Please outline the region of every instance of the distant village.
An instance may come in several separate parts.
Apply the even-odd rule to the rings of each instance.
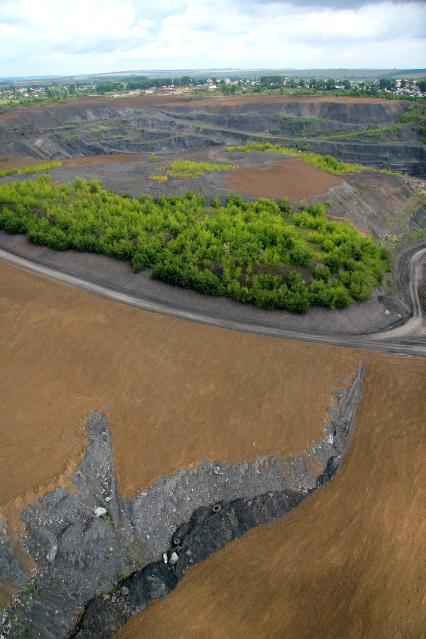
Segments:
[[[6,105],[11,102],[23,103],[32,101],[57,100],[72,96],[95,96],[108,94],[112,97],[143,95],[167,95],[216,94],[229,95],[249,93],[333,92],[338,93],[348,93],[352,95],[382,95],[411,98],[426,97],[426,78],[417,79],[407,78],[394,79],[384,78],[361,80],[339,80],[316,78],[305,79],[282,76],[267,76],[256,78],[207,78],[202,80],[187,76],[165,79],[150,79],[136,76],[127,78],[113,79],[97,79],[90,82],[73,81],[69,82],[62,80],[47,82],[43,84],[32,81],[27,84],[18,81],[8,84],[4,81],[0,85],[0,105]]]

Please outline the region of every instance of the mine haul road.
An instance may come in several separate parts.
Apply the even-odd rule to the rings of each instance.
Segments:
[[[165,303],[164,300],[157,300],[134,294],[96,282],[95,278],[76,276],[66,272],[57,267],[52,267],[4,249],[0,248],[0,259],[17,267],[58,281],[106,298],[145,310],[222,328],[285,339],[378,351],[403,356],[426,356],[426,322],[419,295],[419,285],[421,281],[423,264],[426,258],[426,242],[407,250],[397,263],[399,290],[403,287],[408,291],[407,301],[411,308],[411,316],[405,323],[394,328],[370,334],[324,334],[291,330],[284,328],[276,328],[253,322],[230,319],[224,314],[218,317],[198,312],[192,312],[186,308]]]

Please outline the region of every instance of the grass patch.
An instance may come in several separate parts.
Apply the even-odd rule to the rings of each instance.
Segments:
[[[222,164],[190,161],[186,160],[177,160],[170,163],[167,168],[167,173],[170,177],[184,179],[194,179],[199,177],[203,174],[209,172],[219,172],[232,170],[236,167],[230,164]]]
[[[333,157],[329,155],[322,155],[314,152],[298,150],[271,143],[256,143],[252,142],[242,146],[227,147],[227,151],[232,152],[247,152],[254,151],[274,153],[280,155],[294,157],[302,160],[310,164],[323,171],[333,175],[343,175],[349,172],[368,170],[368,167],[354,164],[348,164],[337,160]]]
[[[50,162],[41,163],[36,165],[31,165],[6,169],[0,169],[0,178],[13,175],[22,175],[29,174],[40,171],[44,171],[55,168],[58,168],[62,166],[62,163],[58,161],[54,161]]]
[[[154,182],[160,183],[164,183],[168,181],[168,176],[166,175],[152,175],[154,176],[150,176],[149,179]]]
[[[28,584],[25,589],[25,592],[29,594],[34,595],[38,594],[39,590],[39,587],[35,582]]]
[[[345,222],[328,220],[323,207],[319,204],[293,211],[286,200],[278,202],[264,198],[248,202],[237,196],[230,196],[223,207],[216,198],[208,204],[200,194],[191,193],[181,196],[141,197],[136,200],[109,192],[97,181],[86,181],[79,178],[72,184],[54,184],[46,174],[33,181],[0,184],[0,228],[10,233],[25,233],[32,242],[59,250],[73,249],[103,254],[129,261],[135,271],[151,269],[153,276],[175,285],[193,289],[209,295],[227,296],[242,303],[251,303],[264,308],[274,308],[303,313],[313,304],[334,308],[344,308],[353,302],[367,299],[389,266],[389,256],[386,250]]]

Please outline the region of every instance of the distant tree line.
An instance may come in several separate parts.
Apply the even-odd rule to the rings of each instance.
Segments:
[[[126,90],[146,90],[154,88],[160,88],[172,85],[176,87],[190,87],[195,82],[189,76],[185,76],[181,77],[173,78],[150,79],[143,77],[120,81],[108,80],[97,82],[95,86],[96,93],[102,94],[122,91]]]

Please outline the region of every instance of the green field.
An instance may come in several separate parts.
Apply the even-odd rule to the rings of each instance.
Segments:
[[[194,289],[206,294],[227,296],[242,303],[251,303],[261,307],[305,312],[312,304],[341,309],[354,302],[367,299],[388,268],[389,259],[386,250],[345,222],[328,220],[322,206],[318,204],[305,209],[292,210],[287,201],[277,202],[265,199],[247,202],[236,196],[230,196],[224,206],[216,198],[209,204],[199,194],[191,193],[184,196],[159,196],[157,200],[145,195],[136,200],[109,192],[97,181],[86,181],[78,178],[73,185],[54,184],[47,175],[41,175],[35,181],[13,182],[0,185],[0,228],[10,233],[25,233],[32,242],[59,250],[74,249],[99,253],[129,261],[135,271],[151,269],[153,276],[175,285]]]

